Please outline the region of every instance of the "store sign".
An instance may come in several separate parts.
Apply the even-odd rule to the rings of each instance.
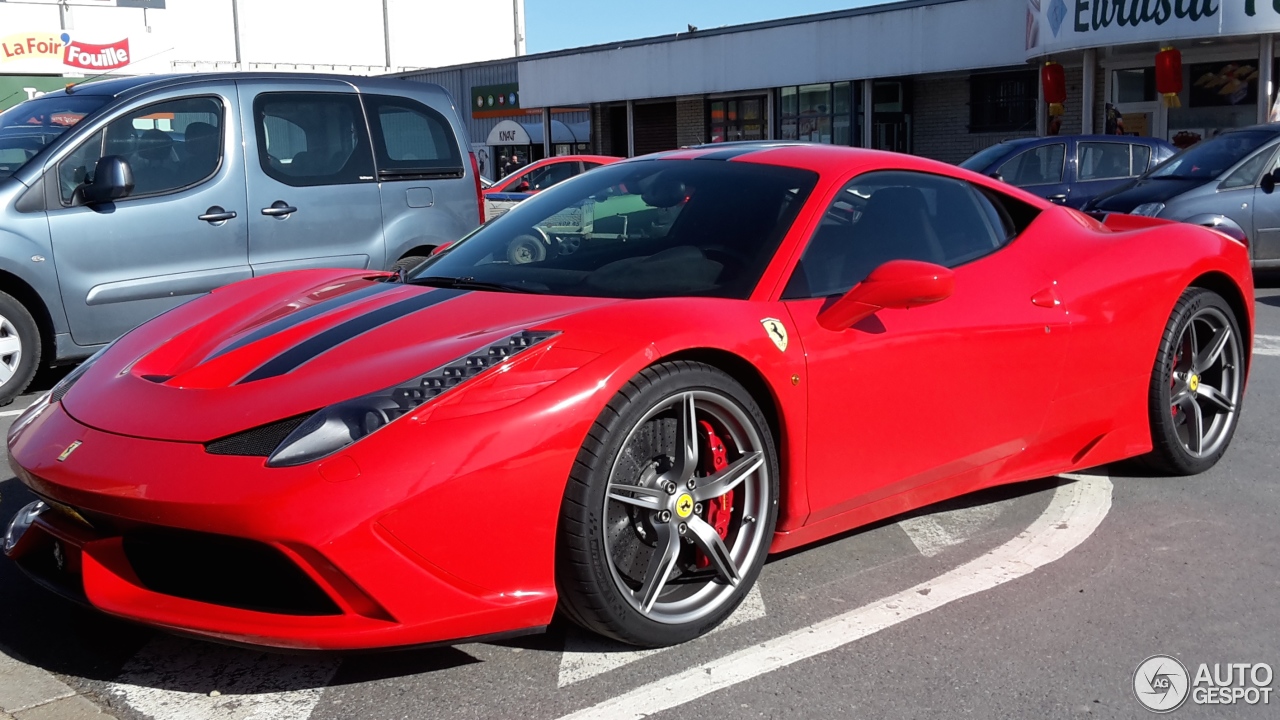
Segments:
[[[1028,57],[1038,57],[1061,51],[1143,42],[1163,42],[1171,40],[1280,32],[1280,0],[1026,0],[1026,47]]]
[[[505,84],[473,87],[471,93],[471,117],[490,117],[521,114],[519,100],[519,87],[517,82]]]
[[[42,71],[60,73],[70,69],[102,72],[121,68],[130,64],[131,56],[128,37],[106,44],[96,44],[75,40],[67,33],[56,34],[36,32],[14,33],[0,39],[0,68],[8,72],[4,66],[13,63],[15,68],[32,72]]]

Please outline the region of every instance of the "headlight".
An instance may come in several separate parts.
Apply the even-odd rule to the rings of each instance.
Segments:
[[[22,536],[31,526],[34,522],[48,507],[43,501],[35,501],[25,506],[17,512],[9,524],[4,537],[4,552],[8,553],[14,548]]]
[[[290,433],[268,458],[267,467],[291,467],[318,460],[352,444],[489,369],[505,363],[518,354],[559,334],[555,331],[525,331],[510,336],[420,376],[386,389],[329,406],[318,411]]]
[[[1156,217],[1165,207],[1164,203],[1155,202],[1153,203],[1146,203],[1138,206],[1133,209],[1130,214],[1139,216]]]

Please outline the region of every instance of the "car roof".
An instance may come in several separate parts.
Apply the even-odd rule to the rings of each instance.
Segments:
[[[124,77],[85,81],[72,86],[69,94],[66,89],[47,93],[53,96],[70,94],[79,95],[106,96],[118,98],[142,93],[148,91],[190,84],[259,80],[286,82],[309,81],[334,81],[347,83],[360,90],[402,91],[406,86],[421,90],[444,92],[439,85],[389,77],[376,77],[313,73],[255,72],[224,72],[220,73],[196,73],[164,74]]]

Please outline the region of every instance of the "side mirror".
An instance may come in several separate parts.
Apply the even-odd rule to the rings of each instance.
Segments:
[[[998,172],[989,173],[989,177],[1002,182],[1004,181],[1002,174]]]
[[[1275,190],[1277,186],[1277,176],[1280,175],[1280,169],[1272,173],[1268,173],[1262,177],[1259,187],[1266,194],[1272,194]]]
[[[530,184],[528,180],[522,180],[514,189],[515,192],[529,192],[531,188]]]
[[[885,263],[874,270],[862,281],[834,303],[822,310],[817,319],[820,326],[831,331],[843,331],[884,308],[905,309],[939,302],[951,296],[954,290],[954,274],[951,270],[936,264],[912,260],[894,260]]]
[[[128,196],[134,190],[134,180],[131,168],[127,160],[118,155],[104,156],[98,161],[92,181],[81,186],[80,195],[86,205],[114,201]]]

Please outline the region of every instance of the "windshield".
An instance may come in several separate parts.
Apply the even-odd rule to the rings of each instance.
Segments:
[[[981,172],[991,165],[995,161],[1009,152],[1011,148],[1011,144],[1002,142],[984,149],[976,153],[961,163],[960,167],[977,172]]]
[[[74,96],[58,95],[25,101],[0,114],[0,180],[14,174],[42,149],[85,117],[105,104],[109,98],[105,96]]]
[[[607,166],[564,182],[521,203],[422,266],[408,281],[422,284],[547,294],[621,298],[704,296],[747,299],[818,179],[816,173],[792,168],[710,160],[652,160]]]
[[[1161,164],[1147,174],[1148,178],[1199,179],[1207,180],[1216,178],[1275,136],[1273,131],[1240,131],[1226,133],[1191,147]]]

